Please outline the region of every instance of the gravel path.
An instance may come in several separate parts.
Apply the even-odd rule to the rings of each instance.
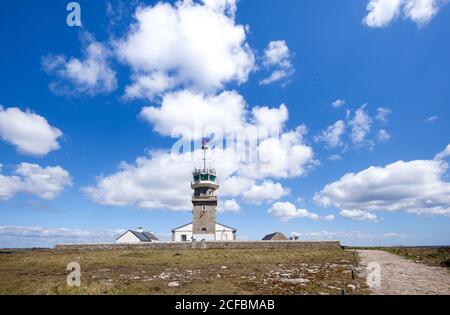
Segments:
[[[369,264],[373,262],[378,263],[381,268],[381,286],[376,288],[371,289],[373,294],[378,295],[450,295],[450,273],[447,269],[438,267],[431,267],[405,259],[399,256],[382,251],[376,250],[359,250],[358,253],[361,259],[361,268],[364,272],[360,275],[365,277],[375,269],[367,271],[366,269]]]

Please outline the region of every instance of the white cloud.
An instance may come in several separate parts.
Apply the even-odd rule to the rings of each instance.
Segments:
[[[346,101],[344,100],[339,99],[335,101],[332,104],[333,107],[335,108],[339,108],[345,105],[346,103]]]
[[[220,201],[217,208],[219,213],[229,212],[233,212],[235,213],[240,212],[241,208],[237,201],[235,199],[231,199],[231,200]]]
[[[53,199],[62,192],[64,188],[72,185],[72,181],[68,172],[59,166],[42,168],[39,165],[26,163],[20,163],[11,176],[0,175],[0,200],[7,200],[13,198],[16,194],[23,193],[34,195],[44,199]]]
[[[324,220],[327,221],[331,221],[335,220],[335,215],[328,215],[324,217]]]
[[[329,160],[334,161],[341,161],[343,159],[341,155],[337,154],[334,154],[330,156],[329,159]]]
[[[388,121],[388,117],[391,113],[392,111],[389,109],[381,107],[380,106],[377,110],[377,114],[376,119],[380,121],[381,122],[386,122]]]
[[[345,122],[343,120],[339,120],[334,124],[330,126],[325,130],[323,130],[320,134],[315,137],[315,141],[318,142],[325,142],[327,146],[331,148],[343,146],[344,144],[342,140],[342,136],[344,135],[346,128]]]
[[[372,221],[377,222],[378,220],[377,216],[374,214],[369,212],[358,210],[342,210],[340,213],[341,216],[354,220],[363,221]]]
[[[252,112],[256,126],[263,129],[275,131],[281,131],[289,117],[288,109],[285,104],[281,104],[279,108],[257,107],[253,107]]]
[[[385,27],[402,13],[402,7],[403,9],[403,14],[405,19],[409,19],[414,22],[419,26],[421,26],[429,22],[448,1],[446,0],[372,0],[367,4],[368,15],[364,18],[363,23],[370,27]]]
[[[238,93],[226,91],[216,96],[207,96],[201,93],[196,93],[186,90],[181,91],[164,95],[161,107],[144,107],[141,112],[140,116],[153,125],[155,130],[162,135],[176,137],[182,137],[189,140],[198,140],[205,136],[204,132],[210,128],[221,131],[224,135],[227,129],[243,129],[245,122],[245,109],[246,105],[244,99]]]
[[[58,129],[49,125],[46,119],[28,110],[24,112],[17,108],[9,108],[5,109],[0,105],[0,137],[7,142],[15,146],[20,153],[37,156],[43,156],[54,150],[58,150],[60,147],[57,139],[62,136],[62,132]]]
[[[204,5],[190,1],[178,1],[173,6],[167,3],[158,3],[153,6],[139,7],[135,14],[136,21],[131,27],[126,37],[119,40],[115,43],[116,51],[120,59],[131,66],[135,73],[133,77],[135,83],[127,90],[127,94],[134,97],[151,96],[156,93],[161,93],[167,88],[179,85],[186,86],[196,89],[211,91],[222,88],[225,83],[233,81],[239,83],[246,82],[249,74],[254,68],[254,57],[246,41],[246,31],[244,26],[236,24],[234,19],[235,1],[225,0],[210,0]],[[150,78],[155,77],[155,73],[171,82],[170,86],[153,82],[145,85],[139,83],[141,75]],[[143,90],[139,93],[129,93],[137,83]],[[149,92],[143,91],[150,86]]]
[[[186,210],[191,209],[190,200],[191,191],[189,184],[191,180],[192,164],[184,161],[182,156],[171,155],[163,152],[155,152],[149,157],[139,157],[134,165],[125,163],[121,163],[119,171],[111,175],[99,177],[95,186],[82,188],[90,197],[90,198],[101,205],[114,206],[135,206],[140,208],[153,210],[153,209]]]
[[[380,131],[379,129],[378,136],[378,140],[381,142],[388,142],[386,141],[390,140],[391,136],[390,135],[385,129],[381,129]]]
[[[349,122],[349,124],[352,128],[351,139],[354,145],[361,145],[367,143],[366,138],[369,133],[370,133],[373,121],[365,109],[366,105],[361,106],[355,113],[353,118]]]
[[[440,160],[416,160],[409,162],[399,161],[384,167],[371,167],[358,173],[350,173],[345,175],[339,180],[325,186],[323,190],[315,194],[314,200],[325,207],[332,206],[342,210],[348,215],[352,211],[372,212],[377,211],[400,211],[428,215],[450,215],[450,183],[443,180],[448,170],[448,164]]]
[[[370,27],[382,27],[386,26],[394,19],[399,15],[401,7],[403,0],[371,0],[367,6],[368,15],[364,18],[363,22]]]
[[[450,156],[450,143],[443,151],[439,153],[435,156],[435,160],[443,160]]]
[[[447,1],[445,0],[407,0],[405,4],[404,11],[405,17],[410,19],[416,23],[420,26],[425,24],[429,22],[437,13],[442,5]]]
[[[275,69],[269,77],[262,80],[260,82],[261,85],[267,85],[282,80],[287,81],[295,72],[293,68],[292,61],[292,56],[290,51],[284,39],[279,41],[274,41],[270,42],[264,53],[263,62],[264,67],[268,69],[271,68]]]
[[[175,80],[163,72],[156,71],[148,75],[135,75],[133,79],[134,83],[126,87],[125,92],[125,99],[129,100],[143,98],[152,100],[158,95],[165,91],[170,89],[176,85]]]
[[[116,206],[133,206],[145,209],[191,210],[190,200],[191,192],[189,185],[193,168],[201,163],[202,150],[181,154],[177,153],[153,152],[150,157],[139,157],[135,164],[121,163],[119,171],[110,175],[99,177],[95,185],[83,189],[95,202],[103,205]],[[290,178],[304,175],[315,163],[312,149],[304,144],[302,137],[305,130],[299,127],[296,131],[286,132],[278,138],[267,138],[256,148],[257,152],[262,158],[253,160],[242,159],[240,152],[236,152],[233,148],[222,149],[214,148],[208,153],[208,159],[213,160],[221,186],[220,196],[224,197],[241,198],[246,202],[253,203],[260,203],[266,201],[274,201],[286,195],[289,191],[280,184],[270,180],[276,178]]]
[[[274,216],[279,219],[283,222],[287,222],[293,219],[298,218],[307,218],[313,220],[319,220],[318,214],[312,213],[305,209],[297,209],[295,205],[289,202],[276,202],[268,211],[268,213]]]
[[[432,116],[426,119],[428,120],[425,120],[429,123],[433,123],[437,121],[438,120],[438,116],[436,115],[434,115]]]
[[[51,83],[50,87],[53,92],[57,94],[75,95],[80,94],[84,94],[93,95],[101,93],[108,93],[114,91],[117,87],[116,72],[110,68],[108,61],[110,54],[109,50],[102,44],[98,42],[89,34],[85,34],[83,40],[84,49],[83,50],[84,60],[73,58],[68,59],[63,55],[50,55],[43,58],[42,63],[43,68],[47,73],[57,76],[58,80]]]
[[[272,202],[280,199],[285,196],[289,194],[289,190],[285,188],[279,183],[275,183],[271,181],[265,181],[260,185],[256,184],[242,194],[243,199],[248,203],[259,204],[262,202]]]

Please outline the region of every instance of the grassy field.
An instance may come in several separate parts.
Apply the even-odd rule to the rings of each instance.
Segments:
[[[183,294],[194,295],[211,294],[218,295],[231,294],[296,294],[342,294],[342,288],[349,294],[366,294],[367,290],[364,281],[357,278],[352,280],[352,270],[354,266],[354,252],[337,249],[317,250],[264,250],[122,250],[88,251],[24,250],[0,250],[0,294]],[[67,264],[74,261],[80,263],[82,274],[80,287],[68,287],[66,283],[67,271]]]

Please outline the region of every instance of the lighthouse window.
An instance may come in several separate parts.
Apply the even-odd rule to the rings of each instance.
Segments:
[[[203,181],[207,181],[208,179],[208,174],[202,174],[201,177],[202,182]]]
[[[203,227],[202,232],[207,232],[207,230],[208,229],[204,228]]]
[[[194,177],[194,181],[197,182],[199,181],[200,177],[199,175],[195,175]]]
[[[211,174],[210,179],[213,183],[214,182],[216,181],[216,176],[212,175]]]

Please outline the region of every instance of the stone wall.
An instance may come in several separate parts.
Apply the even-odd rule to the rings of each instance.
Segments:
[[[205,242],[183,243],[154,243],[132,244],[96,244],[74,245],[59,245],[55,246],[55,249],[60,250],[118,250],[122,249],[129,250],[160,250],[171,249],[178,250],[201,249],[333,249],[342,248],[339,241],[316,242],[302,241],[235,241],[221,242],[217,241],[215,242]]]

